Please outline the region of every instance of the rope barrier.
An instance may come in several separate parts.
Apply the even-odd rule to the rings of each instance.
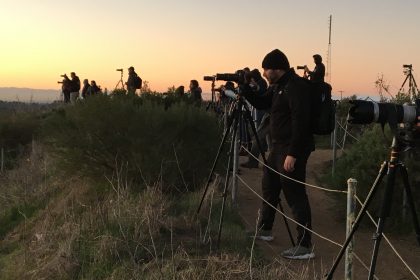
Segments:
[[[267,201],[252,188],[238,175],[235,176],[252,192],[259,198],[268,205],[287,219],[296,224],[300,226],[306,230],[312,233],[320,238],[333,244],[339,246],[337,247],[341,247],[343,246],[339,243],[321,235],[314,231],[310,229],[296,221],[291,218]]]
[[[404,265],[414,277],[418,280],[420,280],[420,279],[415,273],[412,269],[402,257],[401,255],[392,244],[386,235],[383,233],[382,235],[392,250],[401,261]],[[374,225],[377,227],[378,225],[375,221],[371,215],[367,210],[366,213]],[[363,207],[364,204],[356,194],[355,197],[358,203]]]
[[[279,172],[271,167],[267,165],[262,161],[250,152],[246,147],[242,146],[240,147],[244,150],[256,160],[264,166],[272,171],[277,174],[285,178],[290,180],[304,185],[312,188],[329,192],[340,193],[347,194],[347,191],[332,189],[325,188],[303,182],[300,181],[283,174]]]
[[[290,221],[300,226],[306,230],[317,236],[322,239],[335,245],[341,248],[343,247],[343,245],[326,237],[325,237],[310,229],[291,218],[268,202],[262,197],[252,188],[238,175],[235,176],[242,182],[243,186],[244,185],[259,198],[272,208],[283,216]],[[355,257],[362,265],[369,272],[369,268],[357,254],[353,253]],[[375,279],[379,279],[376,275],[375,277],[374,275]]]
[[[345,132],[345,133],[354,139],[355,139],[358,143],[359,139],[351,134],[341,123],[337,121],[337,123]]]

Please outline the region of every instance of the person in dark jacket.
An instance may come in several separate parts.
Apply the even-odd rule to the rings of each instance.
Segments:
[[[128,68],[128,75],[129,75],[128,79],[126,83],[127,87],[127,93],[135,94],[136,90],[137,89],[141,89],[142,81],[142,80],[135,71],[134,67],[132,66]]]
[[[69,103],[70,101],[71,83],[71,81],[65,73],[63,76],[62,74],[63,79],[61,83],[62,83],[62,91],[64,99],[64,103]]]
[[[263,150],[261,152],[265,152],[267,149],[267,138],[269,134],[269,113],[265,110],[260,110],[256,109],[256,126],[257,136],[260,143],[261,147],[258,147],[257,140],[252,136],[251,154],[248,155],[248,161],[240,164],[240,166],[248,168],[258,168],[258,162],[256,158],[260,156],[260,148]],[[258,69],[254,69],[249,72],[249,84],[256,95],[263,95],[267,90],[267,82],[263,78],[260,73]]]
[[[79,77],[77,76],[75,72],[71,72],[71,87],[70,98],[70,102],[73,104],[79,96],[79,92],[81,88],[81,85]]]
[[[91,83],[90,88],[90,92],[91,94],[89,95],[96,95],[100,93],[101,91],[101,89],[98,85],[97,87],[96,81],[92,80]]]
[[[322,82],[324,81],[325,73],[325,66],[322,62],[322,57],[318,54],[314,54],[313,57],[315,65],[316,65],[313,71],[310,71],[308,67],[305,64],[305,75],[307,75],[311,81],[316,82]]]
[[[264,71],[264,77],[269,81],[269,87],[266,93],[260,97],[249,90],[244,90],[242,94],[255,108],[270,111],[270,132],[272,139],[272,145],[268,159],[269,166],[275,170],[299,182],[293,181],[278,174],[265,167],[262,182],[262,191],[264,199],[276,208],[279,202],[280,191],[283,191],[288,204],[296,221],[307,228],[311,229],[311,211],[304,183],[306,178],[306,165],[310,154],[314,149],[314,139],[311,131],[310,98],[310,91],[308,83],[291,69],[287,57],[280,50],[276,49],[264,56],[262,63]],[[300,259],[306,259],[315,257],[313,252],[310,232],[301,226],[297,226],[297,246],[284,251],[280,254],[285,258]],[[258,237],[263,240],[269,241],[273,240],[272,229],[276,210],[263,201]]]
[[[90,85],[88,79],[84,79],[83,83],[83,87],[81,93],[81,94],[84,100],[89,94],[90,96]]]
[[[202,101],[202,90],[200,86],[199,88],[199,84],[197,80],[192,80],[191,79],[189,89],[190,87],[190,96],[194,102],[195,104],[200,105]]]

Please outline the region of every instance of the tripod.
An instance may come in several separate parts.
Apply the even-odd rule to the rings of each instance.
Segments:
[[[416,82],[412,73],[412,64],[408,64],[410,65],[403,65],[404,69],[404,74],[406,74],[406,77],[403,83],[398,92],[403,92],[404,87],[407,81],[409,81],[409,86],[408,93],[410,97],[413,101],[414,100],[420,97],[420,94],[418,90]]]
[[[215,85],[215,77],[212,77],[211,92],[211,100],[209,104],[207,105],[206,110],[207,112],[209,108],[213,108],[214,112],[215,111],[217,110],[216,101],[215,91],[216,93]]]
[[[220,248],[220,243],[223,220],[229,182],[230,174],[229,170],[233,161],[235,152],[235,145],[238,127],[242,119],[245,123],[245,128],[248,124],[251,128],[259,150],[260,150],[264,163],[267,164],[266,159],[262,151],[259,139],[251,114],[250,110],[243,97],[240,97],[234,101],[230,114],[228,115],[227,124],[215,159],[209,176],[198,208],[196,214],[197,215],[199,214],[205,198],[216,167],[217,163],[226,140],[229,133],[232,132],[232,140],[230,146],[228,161],[222,197],[223,199],[219,222],[218,232],[217,247]],[[289,236],[294,247],[295,244],[288,223],[285,217],[283,217]],[[279,206],[282,212],[284,211],[279,201]],[[235,167],[235,166],[232,167],[232,171]]]
[[[115,90],[119,89],[119,85],[121,84],[121,89],[124,90],[125,90],[123,79],[123,69],[117,69],[117,71],[119,71],[121,75],[120,78],[120,79],[116,85],[115,88]]]
[[[386,219],[390,213],[396,176],[396,172],[399,171],[402,177],[405,190],[412,215],[413,223],[416,234],[417,241],[420,246],[420,228],[418,218],[416,212],[408,177],[407,169],[401,161],[400,156],[401,150],[403,146],[402,140],[394,136],[392,143],[390,161],[386,161],[382,164],[378,175],[369,193],[363,206],[360,211],[348,236],[335,261],[329,272],[326,276],[328,280],[332,279],[334,271],[335,271],[344,253],[359,225],[362,219],[365,215],[370,202],[374,196],[380,183],[385,175],[387,175],[387,181],[386,185],[378,222],[377,229],[373,237],[374,243],[374,247],[371,260],[368,279],[371,280],[374,276],[379,247],[383,235],[383,231]]]

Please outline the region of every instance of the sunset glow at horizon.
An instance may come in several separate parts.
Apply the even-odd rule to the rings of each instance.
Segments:
[[[25,87],[37,89],[59,89],[60,75],[74,71],[82,79],[95,80],[101,87],[112,91],[121,77],[116,68],[124,68],[124,81],[126,81],[129,66],[133,66],[144,81],[148,81],[151,89],[162,93],[170,87],[183,85],[187,88],[191,79],[197,79],[205,92],[209,92],[211,83],[203,80],[203,76],[233,72],[244,67],[257,68],[261,71],[261,62],[264,55],[277,47],[288,56],[291,66],[307,65],[311,70],[314,66],[312,55],[318,53],[323,57],[323,61],[327,66],[328,34],[328,17],[332,14],[331,80],[334,94],[342,91],[343,97],[354,94],[377,95],[375,82],[381,74],[390,86],[391,93],[395,94],[405,79],[402,64],[412,64],[415,80],[420,69],[420,37],[417,28],[420,24],[418,13],[420,2],[412,0],[402,2],[388,0],[356,1],[276,1],[222,0],[204,1],[180,0],[176,1],[154,0],[137,1],[133,0],[75,0],[71,1],[53,0],[36,1],[28,0],[1,0],[0,25],[2,44],[0,55],[0,87]]]

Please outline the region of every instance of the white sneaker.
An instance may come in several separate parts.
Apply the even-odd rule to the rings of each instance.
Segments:
[[[251,238],[253,238],[255,237],[256,239],[269,242],[274,240],[274,238],[271,230],[259,230],[257,234],[258,235],[255,235],[255,231],[251,232],[249,232]]]
[[[315,254],[310,248],[298,245],[286,250],[281,253],[281,256],[288,259],[293,259],[302,260],[311,259],[315,257]]]

